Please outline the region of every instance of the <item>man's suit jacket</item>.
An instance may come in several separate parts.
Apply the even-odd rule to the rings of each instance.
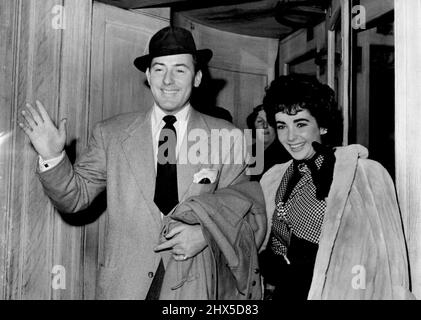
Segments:
[[[68,213],[77,212],[86,208],[101,191],[107,189],[107,218],[104,248],[104,259],[101,263],[97,283],[97,299],[144,299],[150,286],[162,254],[154,253],[153,248],[158,244],[162,223],[161,213],[153,201],[156,175],[152,143],[151,118],[152,110],[145,113],[133,113],[120,115],[97,124],[94,129],[87,149],[73,167],[67,156],[55,167],[43,173],[38,173],[45,190],[55,206],[62,212]],[[239,159],[240,145],[231,140],[229,148],[220,149],[220,157],[232,156],[229,164],[177,164],[179,202],[191,196],[213,191],[247,179],[244,173],[245,163],[233,164],[233,152]],[[192,109],[179,157],[186,154],[181,150],[187,150],[190,145],[187,140],[189,132],[193,129],[202,129],[210,135],[211,129],[235,129],[233,125],[226,121],[206,116]],[[203,168],[210,168],[219,170],[216,182],[209,184],[193,183],[193,176]],[[211,152],[210,141],[207,153]]]

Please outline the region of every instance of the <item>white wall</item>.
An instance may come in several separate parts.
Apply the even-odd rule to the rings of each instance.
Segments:
[[[413,292],[420,300],[421,296],[421,129],[421,48],[421,0],[395,0],[395,21],[396,75],[396,149],[397,189],[401,207],[408,246]]]

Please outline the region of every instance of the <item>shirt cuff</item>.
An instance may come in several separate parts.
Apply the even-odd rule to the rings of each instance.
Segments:
[[[40,157],[39,155],[39,168],[40,172],[44,172],[49,170],[59,164],[64,157],[66,152],[62,151],[61,155],[57,157],[47,160],[42,159],[41,155]]]

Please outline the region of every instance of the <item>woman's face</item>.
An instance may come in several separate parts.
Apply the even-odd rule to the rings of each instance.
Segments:
[[[275,129],[268,124],[266,114],[264,110],[260,110],[256,118],[254,123],[255,129],[264,129],[262,130],[258,130],[256,135],[257,139],[264,142],[264,146],[265,148],[271,144],[275,139],[276,138],[276,134]]]
[[[315,153],[312,144],[314,141],[321,143],[321,133],[322,129],[320,129],[315,118],[310,113],[308,110],[304,109],[293,115],[289,115],[279,111],[275,116],[277,128],[278,138],[287,151],[289,152],[294,159],[301,160],[310,159]]]

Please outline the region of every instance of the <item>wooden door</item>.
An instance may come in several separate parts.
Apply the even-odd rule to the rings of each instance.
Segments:
[[[0,64],[2,68],[0,79],[1,132],[0,189],[2,196],[0,214],[0,271],[1,299],[77,299],[82,297],[82,230],[65,224],[46,196],[36,175],[37,155],[16,123],[20,112],[27,102],[42,101],[54,122],[63,117],[68,117],[68,141],[78,140],[82,145],[84,141],[86,101],[87,73],[89,46],[91,2],[84,0],[72,0],[18,1],[0,0]],[[67,25],[58,22],[58,14],[66,17]]]
[[[225,81],[225,85],[218,94],[216,98],[216,106],[218,106],[228,110],[231,114],[233,118],[233,123],[240,128],[247,128],[246,121],[247,116],[252,112],[253,108],[262,103],[264,92],[264,88],[269,84],[268,75],[262,72],[247,72],[247,70],[232,70],[216,66],[212,66],[208,68],[212,79],[222,79]]]
[[[101,258],[101,240],[104,218],[85,227],[82,222],[102,209],[100,197],[95,208],[69,218],[59,214],[45,194],[35,172],[38,158],[28,139],[16,124],[19,114],[26,102],[42,101],[53,120],[57,122],[62,118],[67,118],[67,143],[66,150],[71,160],[75,159],[86,146],[90,131],[95,122],[122,112],[151,107],[152,101],[147,88],[143,85],[144,77],[132,64],[134,58],[144,53],[149,37],[159,29],[169,24],[169,10],[143,10],[139,12],[132,12],[85,0],[28,0],[20,1],[0,0],[0,67],[0,106],[2,114],[0,123],[0,299],[91,299],[95,297],[96,270]]]

